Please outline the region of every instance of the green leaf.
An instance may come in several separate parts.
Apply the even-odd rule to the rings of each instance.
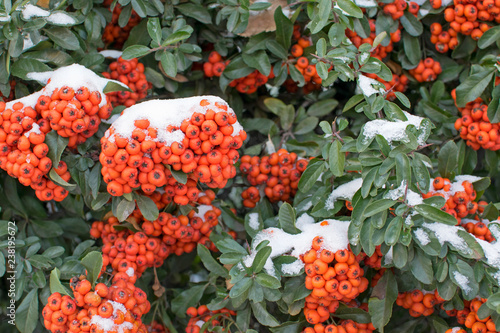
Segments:
[[[432,267],[432,263],[429,257],[425,254],[419,250],[417,250],[412,261],[410,263],[410,268],[413,275],[416,279],[425,284],[431,284],[433,281],[433,276],[434,276]]]
[[[128,47],[123,51],[122,58],[126,60],[130,60],[130,59],[142,57],[150,52],[150,48],[146,46],[142,45],[133,45]]]
[[[211,24],[212,22],[210,14],[208,10],[205,6],[199,4],[191,3],[181,3],[183,4],[179,4],[175,5],[176,10],[177,9],[183,14],[189,17],[191,17],[197,20],[202,23],[207,24]]]
[[[338,106],[339,102],[335,99],[325,99],[315,103],[308,108],[307,113],[310,116],[314,116],[319,117],[324,116],[329,114]]]
[[[67,182],[59,176],[53,168],[52,168],[49,173],[49,175],[50,179],[54,181],[57,184],[65,187],[69,190],[75,189],[77,185],[75,184],[71,184]]]
[[[309,163],[307,168],[302,175],[299,181],[298,188],[299,186],[300,191],[305,193],[309,191],[313,186],[316,181],[325,169],[325,163],[319,160],[313,161],[309,162]]]
[[[177,74],[177,60],[175,56],[170,52],[165,51],[161,53],[161,55],[160,59],[162,67],[166,74],[171,77],[175,77]]]
[[[345,154],[342,150],[342,145],[339,140],[335,140],[331,145],[329,151],[329,168],[333,175],[337,177],[341,177],[344,173],[345,158]]]
[[[65,49],[72,50],[79,50],[80,46],[78,39],[72,31],[65,27],[52,27],[49,29],[44,29],[45,34],[58,45]]]
[[[252,264],[252,269],[253,273],[259,273],[264,267],[273,249],[269,246],[265,246],[257,252],[257,253]]]
[[[470,75],[456,88],[456,102],[458,107],[464,107],[466,103],[474,100],[481,95],[490,82],[494,74],[494,68],[491,68],[484,71]]]
[[[152,18],[148,18],[147,27],[148,32],[152,40],[156,42],[159,46],[161,44],[162,34],[160,22],[158,17],[154,17]]]
[[[251,303],[252,310],[255,317],[259,323],[265,326],[271,327],[275,327],[279,325],[280,324],[276,318],[274,317],[266,310],[265,303],[257,303],[251,302],[250,305]]]
[[[229,292],[229,296],[232,298],[236,298],[244,294],[252,286],[253,282],[254,281],[250,278],[245,276],[240,281],[236,282]]]
[[[229,79],[233,80],[236,79],[247,76],[248,75],[254,71],[255,70],[251,68],[246,65],[243,60],[241,56],[236,56],[238,57],[233,58],[229,64],[228,64],[224,70],[223,75]]]
[[[421,48],[420,44],[419,39],[418,37],[411,36],[410,34],[405,31],[403,31],[402,38],[405,55],[408,59],[411,64],[415,66],[418,65],[419,62],[421,58]]]
[[[349,15],[357,18],[361,18],[363,17],[363,13],[359,7],[353,2],[349,0],[338,0],[337,3],[339,7],[343,10]]]
[[[260,285],[267,288],[273,289],[277,289],[281,287],[281,285],[280,281],[276,278],[270,275],[264,273],[260,273],[255,276],[255,281]]]
[[[42,72],[53,71],[50,67],[38,60],[34,59],[21,58],[12,64],[11,70],[11,74],[20,78],[24,80],[33,80],[28,78],[27,74],[34,72]]]
[[[374,288],[368,304],[369,308],[369,312],[371,316],[373,325],[382,333],[384,332],[384,327],[389,321],[392,315],[392,311],[393,305],[398,295],[398,289],[396,280],[393,274],[390,270],[387,270]]]
[[[149,221],[153,221],[157,219],[158,218],[159,212],[158,208],[155,203],[152,199],[146,196],[140,195],[136,193],[134,193],[134,197],[136,201],[137,205],[145,219]]]
[[[295,126],[293,130],[295,135],[300,135],[307,134],[313,132],[317,125],[318,125],[319,119],[316,117],[307,117],[301,121]]]
[[[335,317],[348,320],[349,319],[354,321],[358,323],[369,323],[371,322],[371,318],[368,312],[365,311],[359,308],[353,308],[349,307],[342,303],[340,303],[338,308],[335,312]]]
[[[281,59],[287,59],[288,54],[281,44],[279,44],[276,40],[270,39],[266,41],[266,48],[270,50],[269,51],[277,57]]]
[[[60,272],[58,268],[54,268],[51,272],[50,277],[50,292],[53,293],[58,292],[62,295],[66,295],[70,296],[72,295],[69,290],[65,287],[64,287],[60,281]]]
[[[182,184],[186,184],[187,182],[187,174],[179,170],[170,169],[172,170],[170,170],[172,174],[172,175],[176,181]]]
[[[279,210],[279,221],[281,229],[288,233],[295,234],[299,233],[300,231],[295,226],[296,215],[294,209],[290,204],[285,202],[281,206]]]
[[[52,131],[47,133],[45,137],[45,143],[49,146],[49,151],[47,155],[52,161],[53,165],[57,166],[59,164],[61,156],[68,144],[69,140],[70,139],[59,136],[56,131]]]
[[[382,199],[374,201],[368,205],[364,211],[364,216],[369,217],[388,209],[398,202],[397,201],[389,199]]]
[[[21,333],[32,333],[35,329],[37,325],[38,321],[38,289],[33,289],[26,295],[21,303],[16,310],[16,315],[15,322],[16,326]]]
[[[87,269],[87,278],[93,286],[97,280],[97,279],[100,274],[103,264],[102,253],[95,251],[91,251],[81,260],[81,264]]]
[[[133,211],[135,209],[136,205],[134,201],[132,200],[130,201],[122,197],[113,197],[113,201],[119,201],[116,207],[113,211],[113,215],[115,215],[118,219],[121,222],[127,219]]]
[[[204,266],[211,272],[219,276],[221,276],[227,279],[229,276],[228,271],[215,260],[212,256],[210,251],[203,245],[199,243],[197,246],[197,251],[198,255],[202,261]]]
[[[204,294],[205,288],[206,290],[207,285],[197,285],[185,290],[172,300],[171,304],[171,308],[175,315],[183,319],[186,315],[186,311],[188,307],[198,303],[201,298]]]
[[[401,185],[404,181],[407,186],[411,183],[412,176],[411,175],[411,164],[409,159],[407,155],[403,153],[398,153],[395,158],[396,166],[396,171],[397,183]]]
[[[262,74],[267,76],[269,75],[271,70],[271,66],[268,55],[267,54],[264,50],[259,50],[251,54],[242,53],[242,57],[244,62],[249,66],[256,69]]]
[[[432,222],[438,222],[450,225],[456,225],[457,221],[455,217],[433,206],[425,204],[415,205],[414,209],[421,215]]]
[[[395,216],[389,224],[386,230],[384,238],[385,243],[390,246],[396,244],[399,239],[403,222],[403,220],[401,216]]]
[[[441,148],[438,154],[438,168],[439,172],[442,177],[450,178],[454,175],[453,171],[457,168],[458,162],[458,147],[454,142],[450,140]]]
[[[352,96],[347,102],[344,107],[342,112],[345,112],[349,110],[364,100],[364,95],[362,94],[359,94]]]
[[[500,26],[494,26],[484,32],[480,39],[478,41],[478,46],[480,49],[484,49],[488,47],[499,40],[500,40]]]
[[[293,32],[293,24],[285,14],[284,16],[281,6],[276,8],[274,14],[274,18],[276,25],[276,41],[287,51],[290,47],[291,43],[291,39]]]
[[[487,113],[489,121],[492,123],[496,123],[500,122],[500,85],[497,85],[494,89],[492,95],[492,99],[488,107]]]
[[[405,31],[412,36],[418,37],[419,36],[423,33],[423,26],[421,22],[412,14],[408,11],[405,11],[403,16],[399,19]]]

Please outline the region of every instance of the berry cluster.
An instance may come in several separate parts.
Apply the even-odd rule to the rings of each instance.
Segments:
[[[156,220],[150,221],[144,219],[139,209],[135,209],[129,219],[139,231],[124,229],[118,230],[114,228],[120,224],[115,216],[111,216],[105,221],[94,221],[89,234],[94,238],[101,238],[103,242],[103,271],[109,264],[115,273],[120,271],[120,266],[125,262],[129,262],[139,278],[148,267],[159,267],[170,254],[180,255],[192,252],[196,247],[199,242],[215,252],[216,247],[209,239],[212,230],[218,223],[218,219],[221,214],[220,209],[212,205],[212,201],[215,197],[215,193],[208,189],[199,198],[197,204],[198,212],[192,211],[187,215],[181,215],[175,216],[169,213],[161,212]]]
[[[487,223],[490,223],[487,220],[479,221],[479,217],[475,217],[477,218],[472,220],[470,219],[462,219],[461,224],[465,230],[473,235],[477,238],[492,243],[495,239],[488,227]],[[479,212],[482,212],[481,208],[481,202],[479,202]],[[482,221],[488,222],[486,223]]]
[[[395,92],[405,92],[408,86],[409,81],[408,77],[404,74],[399,75],[395,74],[392,75],[392,80],[388,82],[382,79],[375,74],[368,73],[364,73],[364,75],[380,82],[385,85],[385,90],[388,91],[386,98],[391,101],[395,100],[396,98]]]
[[[420,60],[419,64],[414,68],[408,71],[418,82],[427,82],[436,80],[437,76],[442,72],[442,68],[440,62],[436,61],[429,57],[424,60]]]
[[[496,23],[500,23],[500,4],[494,0],[482,0],[484,1],[470,0],[466,1],[462,0],[454,0],[453,5],[445,9],[444,14],[444,18],[449,24],[448,34],[452,37],[456,37],[460,33],[464,35],[469,35],[476,40],[480,38],[490,27],[486,22],[496,21]],[[445,52],[438,47],[436,43],[436,49],[440,52]]]
[[[150,306],[146,293],[134,285],[136,276],[132,273],[114,276],[112,284],[108,287],[105,283],[98,283],[93,290],[90,282],[84,276],[72,278],[70,285],[75,297],[63,296],[57,292],[52,294],[42,312],[45,327],[53,333],[102,332],[119,332],[128,333],[137,332],[141,329],[146,331],[140,317],[149,312]]]
[[[129,87],[133,92],[125,91],[107,93],[106,95],[113,106],[123,105],[129,107],[135,104],[139,101],[145,98],[147,94],[147,90],[151,88],[152,84],[148,82],[144,73],[145,68],[143,64],[138,62],[137,57],[130,60],[124,60],[121,56],[118,60],[113,62],[109,65],[108,72],[102,72],[103,76],[110,79],[118,80]]]
[[[223,326],[225,325],[221,325],[223,320],[232,316],[236,316],[236,312],[232,310],[225,308],[218,310],[209,310],[206,305],[202,305],[197,308],[193,307],[189,307],[186,312],[190,318],[185,330],[186,333],[206,333],[210,331],[207,329],[201,331],[201,327],[207,322],[210,322],[211,327]]]
[[[474,101],[467,103],[464,108],[458,108],[462,116],[455,121],[455,129],[459,132],[461,139],[466,140],[466,144],[474,150],[478,150],[481,148],[496,151],[500,149],[500,123],[491,123],[487,115],[487,105],[482,103],[482,99],[480,97]],[[456,99],[456,93],[454,89],[452,92],[452,96]]]
[[[298,158],[296,153],[289,153],[286,149],[281,149],[277,152],[263,157],[245,155],[241,159],[240,170],[242,174],[247,176],[247,179],[252,186],[242,192],[243,205],[250,208],[255,207],[256,203],[260,201],[260,193],[256,186],[265,184],[264,192],[270,201],[274,202],[291,200],[297,191],[298,183],[301,176],[308,164],[308,160]]]
[[[454,328],[449,328],[449,329],[444,332],[446,333],[467,333],[467,331],[459,327],[452,327]]]
[[[382,262],[383,254],[381,250],[381,246],[379,244],[375,249],[374,253],[370,256],[365,256],[364,260],[364,264],[369,267],[375,268],[376,269],[380,269],[382,265]]]
[[[302,333],[369,333],[374,332],[375,328],[372,323],[364,324],[356,322],[350,319],[345,320],[340,320],[338,324],[330,324],[326,325],[319,323],[312,327],[308,327],[303,330]]]
[[[143,102],[125,110],[119,118],[114,122],[101,140],[102,151],[99,159],[103,165],[102,172],[109,193],[114,196],[120,196],[124,193],[129,193],[135,188],[139,187],[146,193],[153,193],[158,187],[172,186],[171,190],[175,203],[183,205],[195,200],[197,196],[196,181],[201,182],[212,188],[223,188],[229,179],[234,177],[236,173],[234,165],[239,159],[238,150],[246,138],[246,133],[238,122],[235,114],[221,98],[207,96],[190,98],[179,100]],[[169,168],[186,173],[190,179],[186,185],[176,183]],[[169,112],[165,113],[166,108]]]
[[[52,167],[52,161],[47,155],[49,151],[48,145],[44,143],[46,133],[50,132],[50,126],[47,120],[40,117],[40,115],[36,110],[29,106],[25,106],[21,101],[7,103],[0,102],[0,168],[6,171],[11,177],[16,178],[25,186],[31,186],[35,191],[37,198],[42,201],[48,201],[53,199],[57,201],[61,201],[68,195],[68,191],[56,184],[48,178],[48,174]],[[59,176],[67,182],[71,178],[70,174],[67,170],[67,166],[65,162],[61,161],[54,169]]]
[[[406,9],[416,17],[420,8],[416,2],[407,2],[403,0],[395,0],[391,3],[379,3],[379,5],[383,6],[383,12],[386,14],[391,16],[393,20],[398,20],[403,16]]]
[[[361,293],[367,289],[369,283],[367,279],[363,277],[364,271],[359,265],[354,254],[349,250],[345,249],[336,251],[335,253],[323,247],[323,237],[317,236],[313,240],[311,249],[301,256],[301,258],[305,264],[305,271],[306,275],[305,284],[306,288],[313,291],[306,298],[304,313],[307,321],[312,324],[317,324],[325,321],[329,318],[331,313],[335,313],[339,305],[339,301],[347,303],[354,299]]]
[[[145,330],[143,331],[139,330],[138,333],[168,333],[170,332],[164,325],[159,322],[155,321],[154,321],[150,324],[145,326]]]
[[[231,81],[229,84],[230,87],[235,87],[238,92],[248,94],[254,93],[261,86],[267,83],[268,79],[273,78],[274,76],[272,69],[268,77],[262,74],[257,70],[256,70],[244,77]],[[229,63],[229,60],[224,60],[220,54],[216,51],[212,51],[209,55],[208,62],[203,63],[203,70],[206,77],[214,77],[212,76],[220,77],[222,74],[225,68]]]
[[[407,292],[399,293],[396,302],[396,304],[404,308],[409,310],[409,313],[412,317],[429,316],[433,314],[435,309],[434,306],[442,303],[445,301],[438,295],[437,289],[433,292],[422,291],[417,289]]]
[[[477,298],[470,301],[471,302],[464,300],[464,309],[460,311],[457,311],[457,320],[459,324],[463,324],[466,327],[472,330],[473,333],[479,333],[483,332],[487,333],[492,332],[497,332],[496,328],[495,323],[489,315],[485,318],[479,318],[477,314],[479,309],[487,300],[482,298]]]
[[[129,20],[125,26],[121,27],[118,22],[123,9],[120,4],[116,3],[114,8],[112,12],[112,20],[105,27],[103,32],[102,39],[107,45],[112,44],[117,48],[121,48],[129,36],[130,32],[134,27],[140,23],[141,17],[132,9]],[[114,0],[106,0],[103,4],[104,6],[109,8]]]
[[[376,37],[376,25],[374,19],[369,19],[370,31],[370,35],[366,38],[362,38],[358,36],[356,32],[349,29],[346,30],[346,35],[358,49],[362,44],[367,43],[373,46],[373,42]],[[398,43],[401,39],[401,31],[399,28],[394,32],[390,33],[390,41],[388,45],[384,46],[380,44],[371,52],[371,56],[377,58],[381,60],[387,56],[393,49],[393,43]]]
[[[476,192],[473,187],[472,183],[466,180],[452,183],[447,178],[437,177],[432,180],[433,190],[421,195],[425,199],[434,196],[443,196],[446,200],[443,210],[457,218],[459,224],[461,219],[470,214],[475,214],[478,210],[478,203],[474,201],[477,196]]]

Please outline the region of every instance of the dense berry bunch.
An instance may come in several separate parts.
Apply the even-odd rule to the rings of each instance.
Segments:
[[[239,159],[238,150],[246,138],[246,133],[239,124],[234,113],[222,99],[207,96],[167,101],[152,101],[139,104],[125,110],[101,140],[102,151],[99,158],[103,166],[102,171],[109,193],[114,196],[119,196],[140,187],[145,193],[153,193],[158,187],[173,186],[174,202],[183,205],[197,198],[196,180],[212,188],[223,188],[229,179],[234,177],[236,173],[234,165]],[[169,168],[188,174],[191,181],[185,185],[176,182]]]
[[[186,216],[181,214],[176,216],[165,212],[160,213],[156,220],[150,221],[144,219],[139,209],[134,210],[128,220],[141,231],[134,231],[126,228],[118,230],[114,228],[120,225],[116,217],[111,216],[105,221],[94,221],[90,233],[93,238],[101,238],[103,242],[103,271],[109,264],[114,273],[124,270],[121,265],[128,262],[139,277],[149,267],[159,267],[170,254],[180,255],[192,252],[196,247],[197,242],[203,244],[208,248],[215,251],[215,246],[209,239],[212,230],[218,223],[218,218],[221,214],[221,210],[211,204],[216,195],[213,191],[208,190],[201,195],[197,203],[198,212],[192,211]]]
[[[369,283],[367,279],[363,277],[364,271],[359,265],[354,254],[349,249],[339,250],[334,253],[323,247],[323,238],[318,236],[313,239],[312,248],[301,257],[305,265],[306,278],[305,283],[306,288],[312,290],[311,294],[306,299],[304,313],[307,321],[312,324],[317,324],[325,321],[329,318],[331,313],[335,313],[338,307],[340,302],[348,303],[354,299],[361,293],[367,289]]]
[[[488,333],[493,332],[497,332],[496,328],[495,323],[489,315],[485,318],[479,318],[478,313],[479,308],[488,300],[486,299],[478,297],[470,301],[464,301],[464,309],[457,312],[457,320],[459,323],[472,330],[473,333],[479,333],[483,332]]]
[[[213,327],[221,326],[224,327],[222,322],[227,318],[231,318],[232,316],[236,316],[236,312],[225,308],[218,310],[209,310],[206,305],[202,305],[197,308],[193,307],[189,307],[186,312],[190,318],[185,331],[187,333],[205,333],[210,331],[207,329],[201,331],[201,327],[207,322],[210,322],[210,326]]]
[[[475,150],[479,150],[481,148],[496,151],[500,149],[500,123],[491,123],[487,115],[487,105],[483,103],[482,99],[479,98],[474,101],[467,103],[464,108],[458,108],[462,116],[455,121],[455,128],[459,133],[461,138],[465,140],[468,146]],[[455,90],[452,91],[452,96],[456,99]]]
[[[257,70],[256,70],[244,77],[233,80],[229,84],[230,87],[235,87],[238,92],[248,94],[254,93],[259,87],[267,83],[268,79],[274,77],[272,69],[269,76],[265,76]],[[224,60],[220,54],[216,51],[212,51],[209,55],[208,62],[203,63],[203,70],[206,77],[214,77],[212,76],[220,77],[222,74],[225,68],[229,63],[229,60]]]
[[[147,94],[147,90],[151,88],[152,84],[148,82],[144,73],[145,68],[143,64],[138,62],[137,57],[130,60],[125,60],[121,57],[116,61],[112,62],[109,66],[108,71],[102,73],[104,77],[116,80],[118,80],[129,87],[133,92],[125,91],[107,93],[106,95],[113,106],[122,105],[129,107],[133,105],[137,102],[145,98]]]
[[[437,76],[442,72],[442,68],[440,63],[429,57],[424,60],[420,60],[419,64],[408,72],[419,82],[427,82],[436,80]]]
[[[98,91],[91,91],[85,86],[80,87],[76,90],[67,86],[54,89],[51,94],[45,94],[43,90],[41,95],[38,99],[35,108],[41,114],[42,118],[48,121],[51,129],[56,130],[59,136],[69,138],[68,147],[73,148],[80,144],[84,143],[87,139],[96,133],[100,124],[102,119],[108,119],[111,114],[112,108],[105,97]]]
[[[443,28],[439,23],[435,23],[431,30],[433,36],[437,36],[437,40],[435,37],[430,41],[436,44],[437,52],[445,53],[450,49],[454,49],[458,43],[457,38],[458,34],[469,35],[476,40],[480,38],[490,27],[486,22],[496,21],[496,23],[500,23],[500,2],[493,0],[486,0],[482,1],[472,0],[468,1],[460,0],[454,0],[453,5],[445,9],[444,14],[444,18],[449,24],[449,30],[444,32]],[[438,31],[441,30],[438,34],[432,30]]]
[[[47,120],[41,118],[39,113],[30,106],[25,106],[21,101],[8,103],[0,102],[0,168],[6,171],[11,177],[16,178],[25,186],[31,186],[35,191],[36,195],[39,200],[46,201],[52,200],[61,201],[68,195],[68,191],[56,184],[48,178],[48,174],[52,167],[52,161],[47,155],[49,151],[48,145],[44,143],[46,134],[51,130]],[[61,161],[58,166],[54,168],[57,174],[67,182],[71,177],[67,169],[66,163]]]
[[[133,10],[131,12],[130,17],[126,25],[122,27],[119,24],[119,19],[123,9],[120,4],[116,3],[114,8],[112,12],[112,20],[106,26],[103,31],[102,40],[107,44],[113,44],[116,48],[121,48],[129,36],[130,32],[132,28],[139,24],[142,18]],[[103,5],[109,8],[113,0],[106,0]]]
[[[473,235],[477,238],[489,242],[493,242],[495,239],[492,234],[488,227],[489,221],[487,220],[482,220],[478,217],[475,219],[461,219],[461,225],[465,230]],[[486,204],[486,202],[479,202],[478,205],[479,205],[478,210],[481,214],[484,209],[482,203]]]
[[[271,202],[286,201],[292,199],[297,190],[299,179],[306,168],[309,160],[298,158],[295,153],[289,153],[286,149],[281,149],[277,152],[267,156],[259,157],[246,155],[241,158],[240,171],[247,176],[247,179],[252,186],[247,189],[242,193],[243,205],[250,208],[255,207],[256,203],[260,201],[260,193],[256,186],[265,184],[264,191],[265,194]]]
[[[368,266],[376,269],[380,269],[382,265],[382,262],[383,254],[381,250],[381,246],[379,244],[375,249],[374,253],[370,256],[365,256],[364,259],[364,264]]]
[[[429,316],[433,314],[435,310],[434,306],[442,303],[445,301],[438,295],[437,289],[433,292],[422,291],[417,289],[409,292],[405,292],[399,293],[397,298],[396,303],[404,308],[409,310],[409,312],[412,317]]]
[[[392,75],[392,80],[388,82],[382,79],[375,74],[365,73],[364,75],[380,82],[384,85],[387,92],[386,99],[392,101],[396,99],[395,92],[405,92],[408,86],[409,81],[408,77],[404,74],[399,75],[395,74]]]
[[[350,319],[341,320],[336,324],[329,324],[327,325],[319,323],[312,327],[308,327],[301,332],[306,333],[369,333],[374,332],[375,328],[372,323],[358,323]]]
[[[447,178],[437,177],[432,180],[432,188],[428,193],[421,195],[425,199],[434,196],[443,196],[446,200],[445,204],[442,210],[456,217],[460,224],[461,219],[470,214],[475,214],[478,210],[478,203],[474,201],[476,199],[477,195],[471,182],[467,180],[451,183]]]
[[[366,38],[362,38],[358,36],[356,32],[349,29],[346,30],[346,35],[356,47],[358,47],[365,43],[372,45],[376,37],[376,25],[374,19],[369,19],[370,31],[370,35]],[[398,43],[401,39],[401,31],[399,28],[394,32],[390,33],[390,41],[388,45],[384,46],[380,44],[371,52],[371,56],[380,59],[380,60],[386,57],[393,49],[393,43]]]
[[[406,9],[411,13],[416,16],[417,16],[420,6],[415,2],[407,2],[403,0],[395,0],[391,3],[379,3],[383,8],[384,13],[391,16],[393,20],[398,20],[403,16]]]
[[[98,283],[93,290],[90,282],[83,276],[73,278],[70,284],[74,297],[64,296],[57,292],[52,294],[48,299],[48,303],[43,310],[44,326],[53,333],[99,332],[104,333],[118,332],[129,333],[137,332],[141,329],[146,330],[140,318],[150,310],[150,305],[145,292],[135,286],[135,276],[132,271],[130,274],[116,275],[109,287],[104,283]]]

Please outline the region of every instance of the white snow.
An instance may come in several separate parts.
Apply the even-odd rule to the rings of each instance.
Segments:
[[[198,212],[195,212],[193,216],[198,217],[205,221],[205,214],[208,212],[213,210],[213,206],[209,205],[199,205],[198,207],[197,205]]]
[[[205,321],[199,320],[194,324],[201,328],[205,323]]]
[[[38,17],[48,17],[50,14],[50,12],[39,7],[35,6],[31,4],[27,4],[22,11],[22,16],[24,20],[30,20],[31,18]]]
[[[56,12],[51,14],[49,15],[51,16],[47,17],[47,21],[53,24],[58,25],[74,25],[76,22],[75,18],[63,12]]]
[[[304,266],[304,263],[300,260],[298,259],[293,262],[289,264],[284,264],[281,266],[281,270],[283,274],[291,275],[295,275],[299,274],[301,270]]]
[[[31,129],[23,134],[25,136],[29,138],[30,134],[33,133],[37,134],[41,134],[41,132],[39,124],[35,123],[33,123]]]
[[[382,135],[391,145],[393,141],[400,141],[407,138],[406,132],[406,128],[410,125],[414,125],[417,130],[420,129],[421,123],[424,118],[416,116],[410,114],[403,110],[403,112],[408,120],[406,121],[397,120],[395,121],[391,121],[380,119],[373,120],[366,123],[363,130],[363,134],[365,135],[365,141],[368,141],[372,139],[377,135]],[[419,144],[423,144],[423,138],[418,137],[417,140]]]
[[[358,78],[358,86],[362,93],[367,97],[377,93],[382,93],[386,91],[381,87],[381,83],[374,79],[365,76],[360,74]]]
[[[354,0],[355,4],[360,7],[376,7],[377,5],[378,4],[374,1],[376,0]]]
[[[117,59],[121,56],[123,52],[118,50],[103,50],[98,53],[104,56],[104,57],[109,58]]]
[[[247,216],[249,216],[249,227],[254,230],[258,230],[260,226],[259,219],[259,214],[257,213],[251,213]]]
[[[469,281],[469,279],[465,276],[457,271],[456,270],[453,274],[456,281],[460,287],[464,292],[469,292],[471,291],[471,287],[468,285]]]
[[[11,16],[6,13],[1,13],[0,18],[0,22],[10,22],[11,20]]]
[[[315,222],[314,218],[309,215],[305,213],[298,217],[295,224],[297,228],[301,229],[302,228],[307,224],[311,224]]]
[[[119,333],[124,333],[126,329],[127,331],[133,328],[133,324],[131,322],[125,321],[121,324],[118,325],[114,323],[113,316],[109,318],[104,318],[98,315],[94,315],[91,319],[90,324],[95,325],[100,328],[104,331],[104,333],[112,331]],[[113,307],[113,315],[117,315],[119,311],[126,315],[127,311],[124,305],[115,301],[108,301]]]
[[[122,114],[111,126],[115,131],[116,134],[124,138],[130,138],[135,127],[134,120],[145,119],[150,121],[150,126],[157,129],[157,136],[156,141],[165,142],[168,146],[175,142],[181,142],[186,135],[180,130],[167,131],[167,126],[173,126],[180,127],[183,121],[191,118],[192,114],[196,112],[204,114],[210,109],[216,112],[221,112],[218,108],[213,107],[214,103],[219,103],[227,106],[227,112],[234,115],[234,112],[223,99],[215,96],[195,96],[194,97],[166,100],[152,100],[136,104],[124,110]],[[238,135],[243,129],[237,120],[233,125],[233,131],[232,136]],[[208,100],[209,104],[206,106],[200,106],[201,100]],[[114,141],[114,137],[110,137],[109,129],[106,134],[110,141]]]
[[[391,264],[393,260],[393,246],[391,246],[387,253],[385,255],[384,260],[384,264],[387,265]]]
[[[458,230],[466,230],[461,227],[453,226],[437,222],[432,223],[423,223],[421,226],[433,232],[436,237],[441,245],[448,243],[457,249],[462,251],[466,253],[472,253],[466,242],[457,234]]]
[[[42,72],[32,72],[27,74],[27,78],[38,81],[47,85],[42,89],[43,94],[50,95],[56,88],[60,88],[66,86],[76,90],[83,86],[87,87],[91,91],[100,91],[102,99],[99,107],[104,106],[107,102],[103,91],[108,82],[114,82],[125,87],[127,86],[118,81],[104,78],[99,76],[94,72],[79,64],[72,64],[72,65],[60,68],[54,71]],[[38,98],[37,95],[34,104],[28,104],[34,106]]]
[[[130,277],[134,276],[135,270],[134,272],[134,268],[130,267],[126,270],[126,274]]]
[[[333,209],[335,201],[339,198],[345,199],[350,201],[354,195],[361,187],[363,182],[362,178],[358,178],[351,181],[341,185],[332,191],[332,192],[329,196],[326,201],[325,208],[329,209]]]
[[[423,246],[424,246],[430,243],[430,239],[428,235],[423,229],[419,228],[418,228],[414,231],[414,235]]]
[[[260,243],[267,240],[272,251],[263,268],[271,275],[276,275],[272,259],[283,254],[288,254],[297,257],[311,249],[313,239],[317,236],[324,237],[323,248],[333,252],[348,248],[348,242],[347,231],[350,222],[329,219],[318,223],[305,223],[297,227],[303,232],[296,234],[289,234],[278,228],[268,228],[261,231],[256,235],[252,243],[251,253],[242,260],[246,267],[251,267],[257,251],[255,249]],[[290,268],[298,269],[298,264]]]
[[[451,333],[456,333],[460,331],[461,330],[463,329],[460,327],[453,327]]]
[[[423,203],[423,199],[421,195],[409,189],[406,189],[406,181],[403,181],[399,187],[390,191],[384,195],[384,198],[393,200],[397,200],[400,198],[404,197],[405,193],[405,189],[406,191],[406,200],[409,206],[413,206],[418,205]]]

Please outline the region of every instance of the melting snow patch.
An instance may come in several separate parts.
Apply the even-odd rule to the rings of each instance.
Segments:
[[[399,187],[390,191],[384,195],[384,198],[393,200],[397,200],[400,198],[404,197],[406,190],[406,200],[408,204],[408,205],[413,206],[418,205],[423,203],[423,199],[421,195],[409,189],[406,189],[406,181],[403,181]]]
[[[433,232],[436,237],[442,246],[446,242],[448,243],[457,249],[462,251],[466,253],[472,253],[466,242],[457,234],[458,230],[465,230],[460,227],[452,226],[437,222],[433,223],[425,223],[421,226]]]
[[[125,321],[119,325],[114,323],[113,316],[117,315],[119,311],[126,315],[127,310],[123,304],[113,301],[108,301],[113,307],[113,315],[109,318],[104,318],[98,315],[93,315],[90,322],[91,326],[95,325],[99,328],[101,328],[103,332],[111,332],[111,331],[119,333],[123,333],[133,328],[133,324],[131,322]]]
[[[134,268],[130,267],[126,270],[126,274],[130,277],[132,277],[134,274],[135,273]]]
[[[122,51],[114,50],[103,50],[98,53],[104,56],[104,57],[109,58],[117,59],[122,55]]]
[[[393,260],[393,247],[392,245],[386,254],[384,258],[384,264],[387,265],[391,264]]]
[[[468,285],[469,281],[469,279],[468,278],[457,271],[456,270],[453,274],[456,281],[462,290],[467,293],[471,291],[471,287]]]
[[[29,20],[34,17],[48,17],[50,14],[50,12],[39,7],[35,6],[31,4],[27,4],[22,11],[22,16],[24,20]]]
[[[197,217],[201,218],[204,222],[205,220],[205,214],[209,211],[213,210],[213,206],[209,205],[199,205],[198,207],[197,205],[198,212],[195,212],[194,216]]]
[[[424,246],[430,243],[430,239],[428,235],[423,229],[419,228],[414,231],[414,235],[423,246]]]
[[[406,132],[406,128],[410,125],[414,125],[416,129],[420,129],[421,123],[424,118],[412,115],[404,111],[403,111],[408,121],[395,120],[397,121],[391,121],[379,119],[373,120],[366,123],[363,130],[363,133],[365,137],[365,142],[373,139],[377,135],[382,135],[391,145],[393,141],[400,141],[407,138]],[[417,140],[419,144],[423,144],[423,138],[418,137]]]
[[[302,232],[298,234],[289,234],[278,228],[268,228],[261,231],[256,235],[252,243],[252,249],[250,254],[243,259],[243,262],[246,267],[251,267],[257,251],[255,249],[260,243],[267,240],[272,251],[264,267],[268,274],[276,275],[272,258],[285,254],[289,254],[298,258],[302,254],[311,249],[313,239],[317,236],[322,236],[324,239],[323,248],[335,252],[348,247],[348,240],[347,233],[349,222],[345,222],[331,219],[325,220],[320,223],[312,223],[302,224],[299,228]],[[290,267],[296,269],[298,267]]]
[[[372,0],[354,0],[355,4],[360,7],[376,7],[377,5],[376,1]]]
[[[259,220],[259,214],[257,213],[251,213],[247,216],[249,216],[249,227],[254,230],[259,230],[260,225]]]
[[[309,224],[313,224],[315,222],[313,217],[305,213],[298,217],[295,224],[297,228],[302,229],[305,225]]]
[[[51,23],[57,25],[74,25],[76,22],[75,18],[63,12],[57,12],[50,14],[50,15],[46,20]]]
[[[331,195],[327,199],[325,204],[325,208],[329,209],[333,209],[335,201],[339,198],[345,199],[350,201],[354,195],[361,187],[363,182],[362,178],[358,178],[351,181],[347,183],[341,185],[332,191]]]
[[[300,260],[299,259],[289,264],[283,264],[281,267],[282,274],[283,273],[289,275],[295,275],[299,274],[301,270],[304,266],[304,263]]]
[[[358,80],[358,86],[361,91],[364,95],[368,97],[376,93],[382,93],[386,91],[382,88],[374,88],[373,86],[377,87],[381,85],[377,80],[367,77],[363,75],[359,75]]]

